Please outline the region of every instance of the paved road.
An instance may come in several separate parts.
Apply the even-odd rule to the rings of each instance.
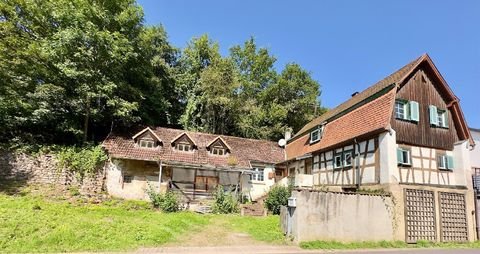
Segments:
[[[286,246],[252,245],[250,246],[233,246],[197,247],[172,247],[140,249],[134,253],[158,253],[181,254],[193,253],[196,254],[245,254],[300,254],[327,253],[332,254],[336,253],[341,254],[364,254],[368,253],[377,254],[480,254],[480,249],[455,249],[451,250],[445,249],[397,249],[375,250],[336,251],[328,250],[305,250],[295,246]]]

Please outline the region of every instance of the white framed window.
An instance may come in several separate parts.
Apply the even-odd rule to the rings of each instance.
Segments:
[[[397,119],[406,120],[414,122],[418,122],[419,120],[419,103],[415,101],[409,101],[401,99],[399,99],[395,101],[395,118]]]
[[[257,181],[264,181],[264,168],[252,168],[253,174],[250,175],[250,180]]]
[[[334,168],[341,168],[342,166],[342,156],[340,153],[338,156],[337,154],[334,158]]]
[[[406,149],[402,148],[397,148],[397,161],[399,165],[403,165],[410,166],[411,164],[410,151]]]
[[[139,146],[145,148],[153,148],[155,147],[155,143],[153,139],[151,139],[143,138],[139,140]]]
[[[188,152],[192,150],[191,145],[192,144],[180,142],[175,145],[175,149],[178,151]]]
[[[454,166],[453,163],[453,158],[452,156],[444,155],[439,155],[437,158],[437,168],[441,170],[452,170]]]
[[[350,150],[349,152],[345,152],[344,155],[344,161],[343,165],[346,166],[351,166],[352,164],[352,153]]]
[[[218,155],[221,156],[226,155],[226,151],[225,148],[221,147],[213,147],[210,149],[210,153],[214,155]]]
[[[320,140],[320,129],[317,129],[313,130],[310,134],[310,143],[312,143],[316,142]]]
[[[439,109],[435,106],[434,105],[430,105],[429,107],[430,121],[430,125],[433,126],[445,128],[448,128],[448,111],[446,110]]]

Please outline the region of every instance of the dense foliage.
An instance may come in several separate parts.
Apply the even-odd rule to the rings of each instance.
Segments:
[[[154,208],[158,208],[165,212],[177,212],[181,210],[181,206],[180,201],[177,195],[172,191],[168,191],[164,193],[159,193],[149,184],[148,186],[147,193],[152,204]]]
[[[291,193],[291,188],[289,187],[279,186],[275,185],[277,186],[272,187],[268,193],[267,197],[264,202],[266,208],[274,214],[280,214],[280,207],[282,206],[286,206],[288,203],[288,198],[290,197]]]
[[[106,161],[107,157],[103,149],[99,146],[95,146],[91,147],[85,147],[81,148],[75,147],[66,147],[61,149],[57,154],[58,159],[60,168],[64,168],[71,171],[77,175],[81,180],[87,175],[94,174],[98,168],[102,167],[104,162]]]
[[[239,212],[239,204],[236,198],[237,197],[234,197],[233,193],[225,191],[223,186],[219,185],[215,190],[214,195],[214,201],[212,207],[212,212],[218,214],[224,214],[235,213]]]
[[[171,45],[162,26],[144,26],[142,8],[133,0],[6,0],[0,2],[0,123],[0,142],[74,144],[101,140],[113,129],[126,128],[132,125],[154,125],[180,127],[187,129],[257,138],[278,139],[287,127],[297,131],[308,121],[323,111],[318,100],[320,94],[319,85],[302,67],[294,63],[287,64],[279,74],[274,66],[276,59],[266,48],[259,48],[252,37],[243,44],[232,47],[226,57],[219,53],[219,45],[205,35],[192,39],[184,49],[179,49]]]

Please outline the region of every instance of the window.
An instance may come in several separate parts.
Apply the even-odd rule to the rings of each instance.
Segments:
[[[397,148],[397,161],[399,165],[411,165],[410,155],[410,151],[406,149],[402,148]]]
[[[155,142],[151,139],[144,138],[139,140],[139,145],[140,147],[149,148],[154,148],[155,146]]]
[[[445,110],[439,109],[435,106],[434,105],[430,105],[429,108],[430,118],[430,122],[431,126],[441,127],[444,128],[448,128],[448,112]]]
[[[255,172],[254,173],[250,175],[250,180],[257,181],[264,181],[264,169],[262,168],[254,168],[251,170]]]
[[[449,169],[449,170],[453,169],[453,158],[452,156],[444,155],[439,155],[437,161],[438,165],[438,169],[446,170]]]
[[[342,155],[340,154],[341,155],[336,155],[334,158],[334,168],[341,168],[342,166]]]
[[[131,183],[133,179],[133,176],[124,175],[123,178],[123,183]]]
[[[312,143],[316,142],[320,140],[320,129],[315,129],[317,130],[313,130],[310,134],[310,143]]]
[[[226,152],[224,148],[222,147],[212,147],[210,151],[210,153],[214,155],[218,155],[222,156],[226,154]]]
[[[352,152],[345,152],[344,155],[344,166],[351,166],[352,164]]]
[[[175,147],[176,147],[176,150],[181,151],[187,152],[192,150],[191,148],[191,144],[187,143],[177,143]]]
[[[411,121],[416,122],[420,121],[419,120],[419,106],[418,102],[414,101],[409,101],[400,99],[395,101],[395,118],[398,119]]]

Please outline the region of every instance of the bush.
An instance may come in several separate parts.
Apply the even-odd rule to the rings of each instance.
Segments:
[[[88,174],[94,174],[96,169],[102,165],[107,159],[107,156],[100,146],[93,146],[91,147],[86,147],[82,148],[74,147],[66,147],[60,150],[58,154],[59,163],[60,169],[63,168],[70,171],[75,173],[79,176],[81,180]]]
[[[214,202],[212,208],[212,212],[215,213],[222,214],[235,213],[239,212],[239,205],[237,200],[231,192],[225,192],[223,186],[219,185],[216,189],[214,193]]]
[[[156,192],[150,184],[148,184],[148,188],[147,193],[152,204],[155,208],[160,208],[162,211],[167,212],[176,212],[181,210],[181,207],[180,202],[176,194],[172,191],[168,191],[164,194]]]
[[[291,188],[287,187],[279,186],[275,186],[273,187],[272,187],[267,196],[264,203],[266,208],[274,214],[280,214],[280,207],[282,206],[286,206],[288,203],[288,198],[290,197],[291,193]]]

